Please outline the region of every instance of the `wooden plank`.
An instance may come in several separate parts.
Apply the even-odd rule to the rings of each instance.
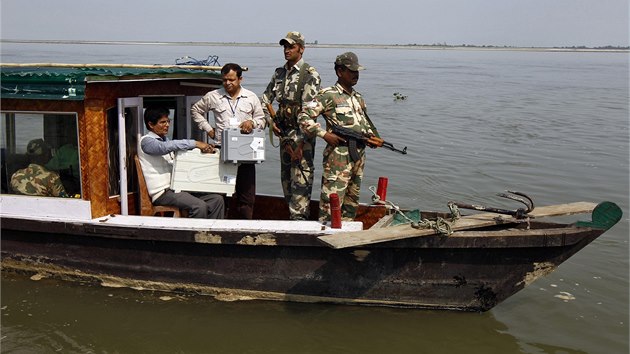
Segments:
[[[394,218],[394,215],[396,214],[390,214],[384,216],[370,228],[381,228],[386,227],[391,223]]]
[[[0,218],[13,217],[22,217],[26,216],[30,219],[33,215],[37,215],[37,218],[52,219],[60,219],[68,221],[84,221],[91,220],[91,203],[85,200],[72,198],[56,198],[18,195],[8,195],[4,194],[0,196]]]
[[[433,235],[436,233],[433,229],[416,229],[407,224],[397,226],[382,228],[378,228],[354,232],[343,232],[332,235],[327,235],[317,238],[329,246],[336,249],[365,245],[415,237]],[[471,229],[501,224],[514,223],[519,222],[519,220],[510,216],[493,213],[483,213],[462,217],[451,224],[452,231]],[[595,203],[583,202],[575,202],[577,203],[562,204],[535,208],[529,215],[535,218],[561,216],[592,212],[596,205]]]
[[[577,202],[573,203],[563,204],[557,205],[547,206],[535,208],[532,212],[528,213],[529,216],[534,218],[547,217],[562,216],[578,214],[585,213],[590,213],[594,210],[597,205],[596,203],[586,202]]]

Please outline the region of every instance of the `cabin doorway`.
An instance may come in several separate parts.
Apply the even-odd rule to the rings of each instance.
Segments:
[[[138,204],[138,198],[130,198],[131,195],[137,195],[138,190],[137,173],[133,158],[137,153],[139,139],[148,132],[144,123],[144,111],[147,107],[160,106],[168,109],[172,123],[167,136],[171,139],[191,139],[203,141],[208,141],[207,135],[192,123],[192,118],[190,112],[191,106],[201,98],[201,96],[147,96],[143,97],[118,98],[117,117],[109,116],[110,126],[117,127],[110,130],[109,138],[110,146],[109,156],[110,160],[110,197],[120,199],[121,215],[130,215],[130,200]],[[139,205],[131,206],[132,214],[139,214]],[[119,198],[124,194],[128,198]],[[118,127],[126,127],[119,130]]]
[[[133,157],[137,152],[137,148],[138,136],[141,131],[138,126],[142,123],[143,105],[143,101],[142,97],[134,97],[130,98],[118,98],[118,129],[116,129],[118,141],[118,164],[119,175],[118,183],[119,183],[121,215],[129,215],[128,201],[129,191],[137,191],[137,185],[134,185],[133,175],[135,174],[135,169],[133,165]]]

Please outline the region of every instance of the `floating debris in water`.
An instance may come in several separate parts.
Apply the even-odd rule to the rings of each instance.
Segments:
[[[571,294],[567,292],[561,292],[558,294],[553,296],[555,297],[563,300],[566,302],[568,302],[570,300],[575,300],[576,298]]]
[[[398,92],[396,92],[392,95],[394,96],[394,100],[406,100],[408,96],[406,95],[404,95]]]
[[[38,281],[43,279],[47,277],[47,275],[40,273],[38,273],[30,277],[31,280]]]

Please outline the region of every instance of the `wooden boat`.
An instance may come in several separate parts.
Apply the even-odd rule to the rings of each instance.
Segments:
[[[143,207],[133,158],[138,137],[143,133],[142,106],[158,102],[174,110],[175,138],[203,136],[191,127],[190,105],[207,91],[219,87],[221,82],[215,68],[191,68],[162,66],[7,64],[2,66],[2,192],[0,196],[2,271],[15,271],[107,285],[211,295],[223,299],[257,299],[476,311],[488,310],[550,271],[612,227],[621,217],[621,210],[613,203],[577,203],[540,207],[518,217],[490,212],[467,215],[449,223],[452,233],[447,235],[409,223],[391,226],[397,208],[382,204],[362,205],[355,221],[343,222],[341,230],[316,221],[317,202],[312,202],[312,221],[290,221],[283,197],[258,195],[253,220],[230,219],[218,220],[202,220],[152,216],[152,210]],[[75,199],[14,195],[7,181],[24,157],[20,148],[34,131],[40,132],[55,149],[69,142],[77,145],[80,176],[74,176]],[[546,217],[591,213],[591,220],[569,224],[549,221]],[[421,212],[419,220],[449,219],[447,213]],[[70,189],[72,180],[61,177]]]

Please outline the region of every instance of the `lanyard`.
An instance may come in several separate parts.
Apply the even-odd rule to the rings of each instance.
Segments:
[[[235,116],[236,109],[240,100],[240,96],[237,98],[236,103],[233,107],[231,104],[231,100],[232,101],[229,97],[225,96],[224,96],[226,99],[229,105],[233,115],[234,118]]]

